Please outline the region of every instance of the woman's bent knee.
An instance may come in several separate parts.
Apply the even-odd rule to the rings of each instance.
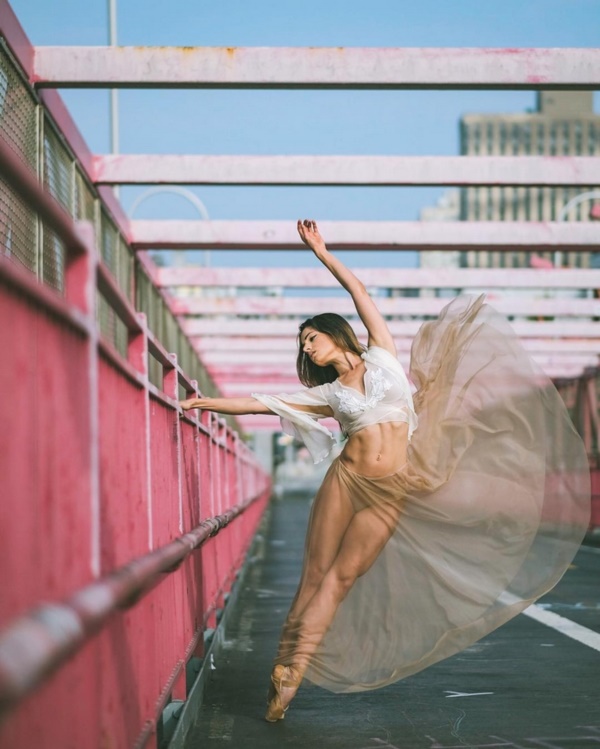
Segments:
[[[343,600],[354,584],[361,573],[356,569],[352,568],[350,569],[334,569],[329,577],[331,578],[331,584],[339,600]]]

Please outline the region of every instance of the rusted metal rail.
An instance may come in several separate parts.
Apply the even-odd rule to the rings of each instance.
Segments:
[[[45,603],[17,619],[0,633],[0,717],[43,682],[82,647],[86,641],[98,632],[115,612],[131,607],[211,537],[216,535],[255,502],[261,498],[259,494],[218,516],[205,520],[197,527],[162,547],[134,560],[101,579],[79,590],[63,602]]]

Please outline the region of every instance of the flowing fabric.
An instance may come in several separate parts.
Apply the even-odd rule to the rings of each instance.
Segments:
[[[481,298],[459,297],[444,308],[438,319],[422,325],[412,345],[410,374],[417,389],[414,401],[419,424],[409,445],[406,465],[392,475],[372,479],[350,471],[339,457],[334,460],[312,505],[300,587],[283,629],[277,662],[290,665],[305,657],[309,663],[305,678],[336,693],[375,689],[405,677],[458,652],[515,616],[558,582],[577,551],[589,522],[590,482],[587,455],[556,389],[525,351],[507,321]],[[359,529],[349,543],[348,564],[371,543],[377,523],[387,527],[386,542],[351,587],[331,620],[319,622],[319,608],[313,595],[328,563],[338,554],[340,522]]]

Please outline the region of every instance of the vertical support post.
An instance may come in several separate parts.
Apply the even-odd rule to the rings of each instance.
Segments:
[[[590,420],[590,443],[588,453],[590,456],[594,451],[594,440],[596,447],[596,453],[600,445],[600,416],[598,412],[598,405],[596,393],[596,384],[594,375],[591,375],[585,379],[586,395],[586,401],[588,405]]]
[[[148,346],[147,319],[145,313],[137,313],[137,317],[140,324],[140,331],[130,336],[128,347],[128,362],[142,375],[144,386],[143,392],[144,404],[144,438],[146,461],[146,494],[148,525],[148,548],[152,549],[154,545],[153,521],[151,487],[151,439],[150,416],[149,380],[148,373]]]
[[[90,545],[91,553],[90,568],[93,576],[98,577],[101,571],[100,550],[100,494],[99,471],[99,395],[98,372],[98,343],[99,333],[96,323],[96,297],[98,257],[95,248],[95,236],[93,224],[81,221],[77,226],[77,231],[86,248],[87,252],[68,252],[65,261],[65,275],[64,282],[66,299],[80,309],[86,316],[88,325],[87,352],[87,373],[89,414],[90,506],[90,528],[91,540]]]
[[[183,479],[183,450],[181,428],[178,411],[174,410],[174,438],[176,442],[178,487],[179,521],[178,525],[180,534],[184,532],[183,505],[183,489],[182,485]],[[163,366],[163,390],[165,394],[177,402],[178,400],[178,382],[179,380],[177,362],[177,356],[174,352],[168,354],[172,366]]]

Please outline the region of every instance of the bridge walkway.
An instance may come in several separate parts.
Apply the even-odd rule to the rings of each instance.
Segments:
[[[348,695],[336,695],[311,686],[301,688],[284,721],[270,725],[263,720],[268,679],[279,631],[294,592],[300,569],[310,497],[287,494],[281,501],[272,503],[268,530],[263,543],[264,554],[254,558],[228,625],[224,645],[215,661],[195,725],[187,737],[186,749],[232,747],[239,749],[422,749],[478,749],[500,747],[519,749],[589,749],[600,744],[600,709],[598,701],[600,679],[600,548],[583,547],[560,584],[537,604],[536,613],[553,612],[582,627],[587,645],[523,614],[467,650],[412,677],[381,690]]]

